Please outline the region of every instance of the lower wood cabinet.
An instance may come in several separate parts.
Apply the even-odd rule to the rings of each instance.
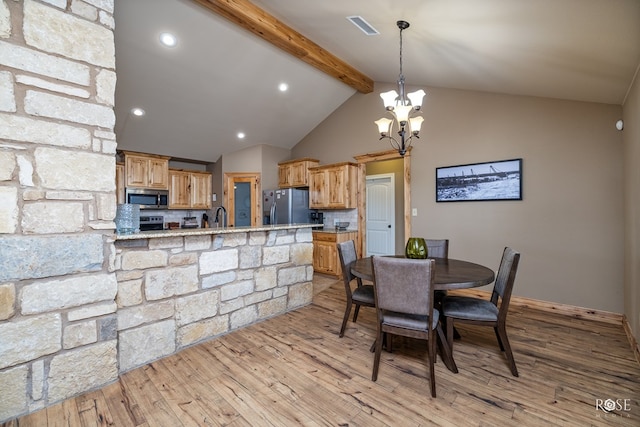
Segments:
[[[357,232],[353,231],[343,232],[335,232],[313,231],[313,263],[314,271],[325,274],[342,277],[342,272],[337,247],[337,243],[341,243],[350,240],[357,240]]]

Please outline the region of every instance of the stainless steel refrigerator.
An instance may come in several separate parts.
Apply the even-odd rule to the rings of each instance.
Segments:
[[[310,223],[309,194],[307,189],[286,188],[286,189],[269,190],[263,191],[263,225],[275,224]]]

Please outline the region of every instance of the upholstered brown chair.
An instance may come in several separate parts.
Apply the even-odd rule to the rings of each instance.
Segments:
[[[436,398],[434,367],[436,355],[436,331],[444,339],[444,333],[439,322],[439,311],[433,307],[435,261],[428,259],[414,259],[373,256],[372,261],[373,265],[374,289],[377,317],[377,333],[372,378],[373,382],[377,380],[382,347],[384,340],[390,347],[391,337],[386,335],[399,335],[414,338],[428,340],[428,352],[431,395]],[[446,346],[445,351],[450,350]]]
[[[501,350],[505,353],[512,375],[519,376],[506,331],[506,322],[509,304],[520,258],[520,254],[507,246],[504,250],[490,300],[486,300],[470,297],[447,295],[442,302],[442,312],[444,323],[446,323],[447,337],[451,352],[453,351],[453,342],[454,322],[457,324],[462,323],[493,327]]]
[[[448,259],[449,245],[449,239],[425,239],[427,247],[427,251],[428,257],[435,258],[441,258]],[[439,308],[441,303],[442,299],[446,296],[447,292],[443,290],[436,290],[434,295],[435,305],[436,308]]]
[[[427,251],[428,257],[443,258],[448,258],[449,246],[449,239],[425,239],[427,246]]]
[[[343,280],[345,288],[346,298],[346,306],[342,324],[338,337],[343,337],[350,312],[353,305],[355,306],[353,322],[356,322],[359,312],[360,306],[375,307],[374,292],[373,286],[368,284],[363,284],[361,278],[354,276],[351,272],[351,264],[356,261],[357,255],[354,240],[338,243],[337,247],[342,270]],[[352,289],[352,281],[356,278],[356,287]]]

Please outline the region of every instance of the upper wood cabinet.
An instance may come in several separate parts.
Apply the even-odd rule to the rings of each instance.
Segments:
[[[357,164],[346,162],[344,163],[333,164],[309,168],[309,207],[315,209],[349,209],[357,207]]]
[[[169,157],[143,154],[123,151],[125,164],[126,187],[161,189],[167,190],[169,188],[168,167]]]
[[[169,193],[169,209],[211,209],[211,201],[212,187],[211,174],[206,172],[175,170],[169,170],[169,180],[170,184]]]
[[[116,190],[117,204],[125,204],[125,168],[124,164],[120,163],[116,163]]]
[[[308,168],[319,165],[319,159],[304,158],[302,159],[296,159],[278,163],[279,169],[279,177],[278,186],[279,188],[300,187],[309,187],[308,174]]]

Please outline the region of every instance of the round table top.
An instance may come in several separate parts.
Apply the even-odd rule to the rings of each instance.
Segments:
[[[493,282],[495,278],[494,271],[482,265],[462,260],[441,258],[431,258],[435,260],[435,266],[434,289],[439,290],[448,290],[469,288],[483,286]],[[363,279],[372,281],[373,277],[371,257],[357,259],[352,265],[351,270],[352,274]]]

